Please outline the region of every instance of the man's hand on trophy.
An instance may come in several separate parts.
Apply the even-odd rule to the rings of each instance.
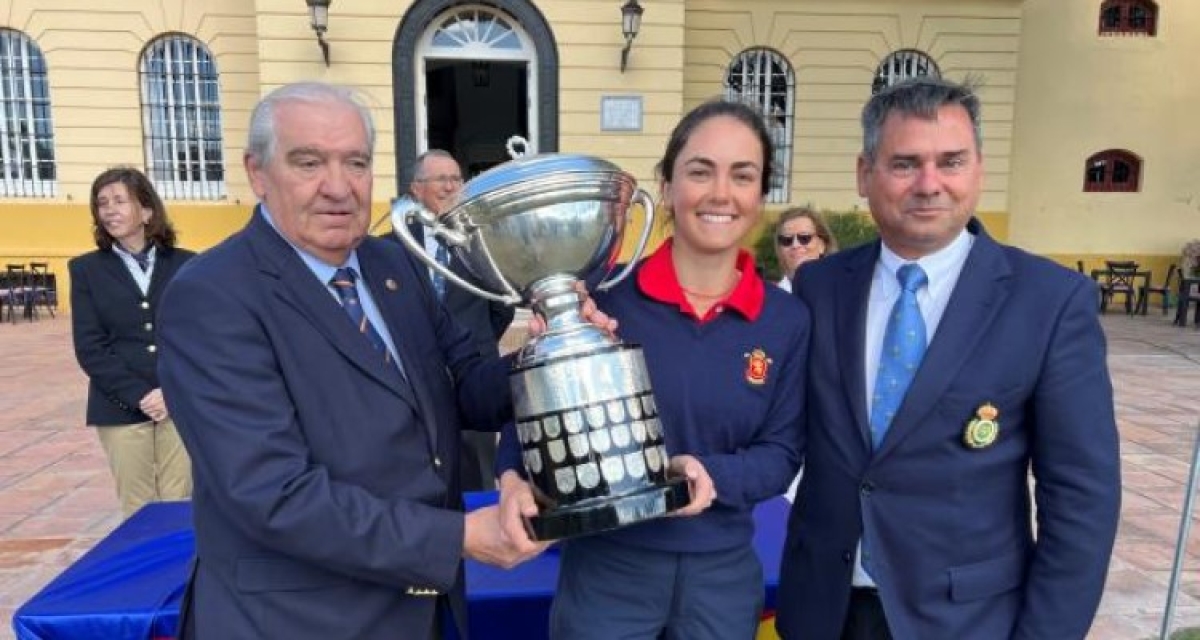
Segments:
[[[537,516],[538,509],[529,483],[513,470],[508,470],[499,479],[499,515],[502,533],[506,540],[517,546],[539,545],[544,549],[554,542],[537,543],[533,541],[525,525],[525,518]]]
[[[691,500],[689,504],[671,513],[674,516],[691,516],[699,514],[708,508],[716,498],[715,486],[711,477],[700,460],[690,455],[682,454],[671,457],[669,468],[671,475],[685,477],[688,481]]]
[[[552,543],[548,542],[541,543],[530,540],[527,535],[515,540],[510,537],[501,525],[501,510],[499,506],[494,505],[475,510],[465,515],[464,540],[464,556],[488,564],[509,569],[542,553]]]
[[[615,337],[618,326],[617,320],[609,316],[598,308],[591,296],[587,291],[585,283],[581,281],[576,281],[574,287],[580,295],[581,302],[580,315],[584,321],[591,323],[611,337]],[[533,337],[543,334],[547,329],[545,321],[537,312],[530,315],[527,327],[529,336]]]

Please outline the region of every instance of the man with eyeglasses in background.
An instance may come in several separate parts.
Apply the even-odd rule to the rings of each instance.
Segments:
[[[440,217],[450,211],[459,201],[464,180],[459,164],[449,152],[439,149],[431,149],[419,155],[414,163],[409,191],[410,197],[397,199],[393,207],[392,224],[403,218],[397,215],[397,208],[412,207],[414,202]],[[496,354],[499,341],[512,321],[515,312],[513,307],[484,299],[454,285],[431,269],[430,277],[443,304],[454,318],[471,332],[476,347],[481,354]],[[496,435],[489,432],[462,431],[463,443],[461,448],[460,479],[464,492],[495,489],[494,468],[496,449]],[[424,246],[428,254],[455,274],[474,284],[482,286],[461,261],[453,257],[450,251],[432,234],[425,234],[425,226],[413,220],[409,227],[415,239]],[[398,241],[394,233],[388,236]]]

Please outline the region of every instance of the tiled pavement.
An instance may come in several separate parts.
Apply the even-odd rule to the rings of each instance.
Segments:
[[[0,638],[11,638],[12,611],[117,524],[120,514],[102,452],[92,432],[82,426],[85,379],[73,360],[68,317],[0,327],[0,503]],[[1112,314],[1102,320],[1109,338],[1110,364],[1116,387],[1116,407],[1121,432],[1124,481],[1123,519],[1101,609],[1090,638],[1096,640],[1135,640],[1156,637],[1161,622],[1193,444],[1200,418],[1200,331],[1173,327],[1162,316],[1134,317]],[[1190,539],[1174,626],[1200,625],[1200,525]]]

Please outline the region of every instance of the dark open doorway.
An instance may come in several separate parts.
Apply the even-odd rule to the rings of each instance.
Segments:
[[[506,141],[513,135],[530,138],[529,126],[527,64],[519,61],[426,59],[426,82],[428,123],[427,136],[428,148],[439,148],[450,152],[459,162],[467,179],[509,159],[505,146]]]

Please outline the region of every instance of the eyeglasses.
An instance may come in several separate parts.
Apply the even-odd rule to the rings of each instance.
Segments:
[[[461,175],[440,175],[424,178],[418,178],[416,182],[436,182],[443,185],[450,185],[457,186],[463,184],[463,179]]]
[[[816,236],[813,234],[797,234],[787,235],[779,234],[776,239],[778,244],[783,247],[792,247],[798,242],[800,246],[808,246]]]

